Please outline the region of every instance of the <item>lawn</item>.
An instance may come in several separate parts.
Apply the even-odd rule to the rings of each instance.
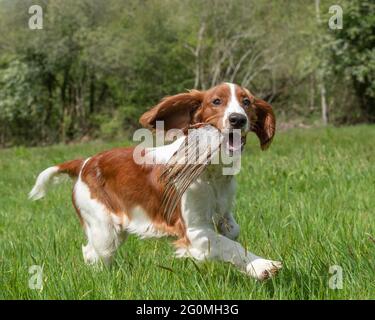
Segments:
[[[54,164],[78,157],[84,157],[123,143],[94,142],[72,145],[58,145],[42,148],[14,148],[0,151],[0,299],[7,299],[375,299],[375,126],[356,126],[358,127],[297,129],[277,134],[268,152],[260,152],[254,135],[249,139],[242,163],[242,172],[237,176],[238,184],[235,215],[241,227],[240,241],[252,252],[284,263],[284,268],[276,278],[260,283],[244,275],[230,265],[217,262],[196,263],[190,259],[178,259],[174,257],[173,247],[168,239],[140,240],[133,235],[120,247],[112,268],[100,270],[90,268],[83,263],[81,245],[86,241],[71,202],[71,182],[67,181],[53,188],[45,199],[35,202],[28,201],[27,195],[40,171]],[[43,289],[29,289],[29,267],[38,264],[43,267]],[[337,277],[339,289],[329,288],[331,276]],[[338,273],[330,275],[329,270],[333,266],[339,266]],[[342,273],[342,286],[340,286],[340,269]]]

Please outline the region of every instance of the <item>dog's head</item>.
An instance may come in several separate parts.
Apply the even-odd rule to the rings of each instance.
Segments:
[[[148,128],[156,128],[156,121],[164,121],[164,129],[184,129],[192,125],[200,123],[207,123],[228,134],[228,150],[234,150],[243,147],[246,142],[246,134],[250,131],[255,132],[259,139],[261,148],[266,149],[272,141],[275,131],[275,117],[271,105],[264,101],[255,97],[246,89],[231,83],[223,83],[205,91],[192,90],[186,93],[182,93],[172,96],[165,97],[155,106],[141,116],[140,121],[141,125]],[[233,132],[240,132],[242,139],[233,139]],[[234,145],[234,141],[240,141],[240,144]]]

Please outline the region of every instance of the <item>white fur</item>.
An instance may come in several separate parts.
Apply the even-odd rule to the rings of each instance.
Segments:
[[[136,234],[142,238],[157,237],[161,237],[166,235],[166,234],[156,229],[147,215],[141,207],[137,207],[132,210],[131,214],[131,218],[127,226],[125,227],[127,232],[134,234]]]
[[[259,257],[248,251],[237,242],[231,240],[238,236],[239,228],[231,213],[232,207],[232,203],[235,191],[235,182],[233,177],[229,176],[214,176],[205,174],[188,188],[183,196],[181,205],[182,213],[187,229],[187,236],[192,244],[186,249],[180,249],[176,252],[178,256],[190,256],[198,260],[209,259],[214,259],[226,261],[236,265],[239,269],[256,278],[261,280],[271,277],[274,272],[281,267],[281,263],[268,260]],[[225,232],[220,224],[224,218],[229,224],[229,230]]]
[[[108,210],[102,203],[92,198],[88,186],[82,181],[80,172],[80,174],[74,187],[73,194],[76,205],[79,210],[84,223],[84,227],[88,242],[87,245],[82,247],[85,262],[89,264],[96,264],[100,259],[107,264],[110,262],[116,250],[126,237],[126,233],[122,227],[122,222],[118,221]],[[82,170],[89,159],[87,159],[83,165],[81,171],[82,173]]]
[[[47,187],[50,182],[55,175],[58,174],[59,169],[58,166],[54,166],[48,168],[41,172],[38,176],[35,184],[28,196],[30,200],[37,200],[45,196]]]
[[[229,129],[229,116],[233,113],[238,113],[244,115],[247,119],[246,127],[245,130],[248,130],[249,126],[249,120],[245,111],[241,106],[237,98],[235,91],[235,84],[231,83],[227,83],[230,89],[230,99],[223,116],[223,127]]]
[[[102,203],[92,198],[88,186],[82,180],[80,174],[74,188],[74,200],[84,222],[84,226],[88,242],[87,245],[82,247],[84,259],[87,264],[95,264],[101,260],[107,264],[111,262],[113,256],[117,249],[125,239],[128,233],[136,234],[142,238],[153,237],[161,237],[167,235],[156,229],[147,215],[141,207],[137,207],[132,210],[130,215],[130,219],[125,215],[121,218],[108,210]],[[86,160],[82,168],[84,167],[88,160]]]
[[[107,208],[102,203],[91,197],[89,188],[79,177],[74,189],[74,197],[77,207],[80,211],[81,216],[84,222],[84,226],[88,242],[87,245],[82,247],[84,259],[87,264],[95,264],[101,260],[108,264],[111,262],[113,256],[117,249],[126,238],[128,233],[136,234],[142,238],[155,237],[161,237],[167,235],[155,228],[151,221],[141,207],[137,207],[132,210],[130,220],[125,215],[121,218],[113,213],[109,212]]]

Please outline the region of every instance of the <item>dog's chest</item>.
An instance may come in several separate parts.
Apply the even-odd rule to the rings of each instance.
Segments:
[[[182,214],[188,227],[195,227],[202,224],[209,224],[219,219],[230,212],[235,192],[235,180],[233,176],[225,176],[215,170],[208,169],[202,176],[189,187],[183,196],[181,202]]]

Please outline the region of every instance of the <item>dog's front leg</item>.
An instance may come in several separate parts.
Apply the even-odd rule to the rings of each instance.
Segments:
[[[281,267],[281,263],[264,259],[259,257],[248,251],[237,242],[230,239],[216,232],[215,224],[213,220],[215,208],[215,193],[210,184],[202,180],[199,180],[191,185],[182,198],[181,206],[182,214],[186,227],[186,235],[190,243],[184,255],[189,255],[199,260],[210,259],[215,259],[229,262],[237,266],[241,270],[254,277],[261,280],[267,279],[277,272]],[[222,203],[221,207],[227,212],[230,212],[229,207]]]
[[[274,275],[282,266],[280,262],[267,260],[255,255],[248,251],[237,242],[215,232],[215,231],[208,228],[189,228],[187,231],[187,235],[191,243],[191,245],[188,250],[189,254],[198,260],[213,259],[225,261],[233,264],[243,271],[255,278],[261,280],[267,279]]]
[[[223,235],[228,238],[232,240],[236,240],[239,236],[240,228],[236,221],[231,213],[229,213],[220,218],[219,219],[216,224],[218,231]]]

